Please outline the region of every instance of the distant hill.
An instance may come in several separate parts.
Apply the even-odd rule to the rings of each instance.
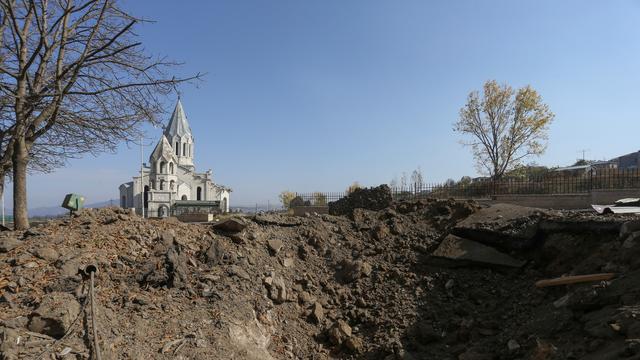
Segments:
[[[41,207],[33,208],[29,209],[29,217],[41,217],[56,216],[66,214],[70,211],[59,206],[52,206],[50,207]],[[111,206],[118,206],[118,200],[113,199],[100,202],[85,205],[84,208],[99,208]],[[12,209],[7,208],[5,211],[7,217],[12,214]]]

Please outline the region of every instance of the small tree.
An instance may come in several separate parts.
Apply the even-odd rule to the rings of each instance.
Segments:
[[[353,193],[355,190],[360,189],[362,188],[360,184],[356,181],[354,181],[346,190],[347,195]]]
[[[327,205],[327,199],[325,194],[319,192],[315,192],[313,195],[314,197],[314,205],[319,206],[323,206]]]
[[[289,209],[290,207],[290,202],[296,197],[296,193],[286,190],[284,191],[283,191],[279,194],[279,198],[282,204],[285,209]]]
[[[454,124],[454,130],[468,136],[471,140],[462,143],[471,147],[479,171],[488,174],[494,179],[499,179],[506,172],[521,164],[522,160],[530,156],[538,156],[545,152],[548,127],[554,116],[537,92],[528,85],[515,91],[508,85],[500,85],[494,80],[485,82],[482,96],[476,91],[471,92],[468,97],[466,105],[460,110],[459,120]]]

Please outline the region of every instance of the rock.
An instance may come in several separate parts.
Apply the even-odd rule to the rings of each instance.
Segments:
[[[10,237],[1,237],[0,240],[0,253],[3,253],[8,252],[12,250],[22,243],[18,240],[16,238]]]
[[[365,277],[367,277],[371,274],[372,270],[372,266],[368,263],[363,261],[361,264],[360,271],[361,275]]]
[[[171,230],[167,231],[165,231],[161,234],[160,239],[162,243],[165,247],[169,247],[173,245],[175,238],[175,232]]]
[[[627,249],[631,249],[635,247],[640,241],[640,231],[634,231],[626,237],[622,245],[623,248]]]
[[[445,284],[445,289],[447,290],[451,290],[455,284],[455,281],[453,279],[449,279]]]
[[[214,266],[222,264],[224,259],[225,251],[222,245],[222,242],[218,239],[211,239],[211,244],[205,253],[206,263],[210,266]]]
[[[269,298],[275,302],[279,304],[285,302],[287,299],[287,291],[282,277],[273,277],[269,282],[265,281],[265,283],[269,289]]]
[[[479,210],[457,224],[452,230],[452,234],[506,250],[520,250],[529,248],[534,245],[540,222],[547,214],[543,210],[539,209],[506,204],[497,204],[490,207]]]
[[[640,231],[640,220],[632,220],[624,223],[620,226],[619,237],[622,239],[626,238],[629,235],[635,232],[636,232]]]
[[[350,326],[343,320],[339,320],[329,329],[328,336],[329,334],[329,339],[333,344],[340,345],[352,335],[352,330]]]
[[[566,307],[570,299],[570,295],[568,294],[567,294],[553,302],[553,306],[556,308]]]
[[[236,276],[242,279],[248,280],[252,279],[251,278],[247,271],[242,268],[242,267],[235,265],[231,265],[228,270],[229,274],[232,276]]]
[[[448,235],[442,242],[438,248],[433,252],[432,256],[438,257],[463,263],[480,264],[498,266],[515,267],[519,267],[523,266],[525,262],[514,258],[495,249],[477,242],[469,240],[453,235]]]
[[[174,243],[166,249],[165,244],[158,244],[154,252],[158,256],[151,257],[143,265],[136,278],[141,285],[149,285],[155,287],[160,287],[165,286],[183,289],[189,287],[189,272],[187,266],[188,258],[184,252]],[[164,240],[168,242],[170,238]]]
[[[520,345],[519,344],[516,340],[512,339],[508,341],[507,346],[508,350],[511,351],[516,351],[520,349]]]
[[[294,261],[294,259],[290,257],[287,257],[282,260],[282,265],[285,267],[291,267],[293,265]]]
[[[269,240],[268,241],[268,247],[271,252],[275,255],[276,254],[282,249],[283,245],[283,244],[282,240],[276,239],[271,239]]]
[[[334,202],[329,202],[329,214],[334,215],[352,216],[354,209],[358,208],[378,211],[389,207],[393,201],[390,188],[385,184],[384,184],[374,188],[362,188],[356,189],[348,195]]]
[[[44,295],[40,304],[36,310],[32,314],[29,326],[29,330],[39,333],[45,334],[58,339],[62,338],[72,325],[80,313],[80,305],[76,300],[74,296],[68,293],[55,292]]]
[[[216,223],[212,224],[212,228],[226,232],[233,233],[237,233],[243,231],[249,224],[241,218],[234,217],[228,219],[222,220]]]
[[[356,261],[345,260],[340,263],[340,269],[337,274],[337,276],[341,282],[346,283],[350,283],[360,278],[369,276],[372,271],[371,265],[366,262],[360,260]]]
[[[311,317],[314,322],[318,324],[320,324],[324,319],[324,310],[322,306],[319,302],[315,302],[313,306],[312,305]]]
[[[35,251],[35,255],[40,258],[44,260],[51,261],[56,261],[59,257],[59,256],[58,252],[54,249],[50,247],[41,247],[36,249]]]
[[[32,228],[30,228],[23,233],[23,238],[25,239],[31,237],[41,236],[44,235],[42,232]]]
[[[353,353],[361,353],[363,349],[364,345],[362,339],[354,336],[347,339],[344,344],[347,349]]]

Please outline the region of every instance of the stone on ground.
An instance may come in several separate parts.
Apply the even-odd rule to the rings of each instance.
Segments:
[[[29,325],[29,330],[40,333],[59,339],[63,337],[70,329],[80,312],[80,305],[76,300],[74,296],[68,293],[55,292],[47,294],[43,297],[42,301],[38,307],[33,313]]]

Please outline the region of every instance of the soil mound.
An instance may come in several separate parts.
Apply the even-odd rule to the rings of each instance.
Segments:
[[[0,252],[0,357],[7,359],[34,358],[86,359],[92,356],[91,318],[88,314],[88,281],[79,270],[92,263],[99,268],[96,278],[97,331],[103,358],[164,359],[552,359],[640,359],[640,323],[637,311],[640,306],[640,228],[630,217],[553,212],[537,220],[534,246],[508,248],[484,240],[494,234],[497,240],[512,228],[493,217],[476,216],[485,210],[475,203],[444,200],[396,202],[377,210],[351,206],[349,217],[327,215],[296,218],[272,214],[236,219],[226,225],[185,224],[172,220],[145,220],[119,209],[88,210],[74,217],[52,221],[26,232],[3,232],[0,242],[5,245]],[[537,288],[533,285],[539,279],[603,272],[618,274],[612,281]],[[452,234],[471,220],[480,233]],[[530,219],[527,211],[520,216],[497,218],[516,225],[521,217]]]

